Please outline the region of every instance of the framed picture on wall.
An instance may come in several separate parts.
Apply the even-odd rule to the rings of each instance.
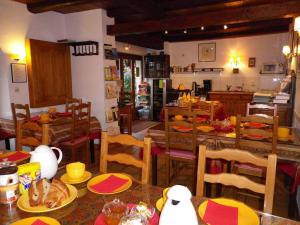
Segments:
[[[26,68],[26,64],[16,63],[11,63],[11,69],[12,83],[26,83],[27,81]]]
[[[216,60],[216,43],[199,43],[198,46],[198,61],[201,62],[215,62]]]
[[[248,61],[248,67],[255,67],[256,63],[256,58],[254,57],[250,57]]]

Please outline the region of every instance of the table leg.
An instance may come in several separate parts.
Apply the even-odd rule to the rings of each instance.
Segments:
[[[90,149],[91,163],[94,163],[95,162],[94,147],[94,141],[92,138],[90,141]]]
[[[157,185],[157,155],[152,155],[152,185]]]
[[[10,145],[10,139],[6,138],[5,141],[5,147],[7,150],[11,150]]]

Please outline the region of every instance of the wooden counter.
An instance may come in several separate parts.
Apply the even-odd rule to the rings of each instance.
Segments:
[[[253,97],[254,92],[241,92],[221,91],[213,91],[209,92],[209,100],[214,101],[219,101],[223,104],[224,108],[225,111],[228,116],[232,115],[236,115],[239,114],[244,115],[246,114],[247,104],[251,102]]]

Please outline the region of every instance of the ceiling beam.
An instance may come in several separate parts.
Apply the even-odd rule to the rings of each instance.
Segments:
[[[45,0],[43,1],[32,3],[27,4],[27,9],[32,13],[40,13],[50,11],[58,11],[63,8],[70,7],[78,6],[86,4],[96,4],[96,5],[98,8],[105,7],[105,3],[101,3],[103,2],[99,0]]]
[[[222,11],[215,11],[197,14],[182,16],[173,17],[156,20],[139,21],[135,22],[122,23],[118,23],[114,25],[109,25],[107,31],[108,35],[114,35],[137,34],[142,33],[157,32],[165,30],[174,30],[192,28],[203,26],[208,26],[239,23],[263,20],[281,18],[289,18],[294,17],[300,15],[300,6],[299,1],[287,1],[283,3],[276,3],[264,4],[256,6],[249,6],[245,7],[233,8],[226,9]]]
[[[162,35],[159,33],[158,33],[154,35],[147,34],[137,35],[130,35],[120,36],[116,36],[116,41],[123,42],[135,45],[142,47],[160,50],[164,47]]]

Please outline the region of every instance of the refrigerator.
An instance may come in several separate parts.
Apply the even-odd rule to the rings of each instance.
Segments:
[[[151,95],[150,104],[150,116],[152,120],[156,121],[160,121],[161,117],[161,113],[163,108],[167,103],[167,89],[171,89],[172,83],[171,79],[147,79],[147,81],[150,85],[151,91],[150,90]]]

